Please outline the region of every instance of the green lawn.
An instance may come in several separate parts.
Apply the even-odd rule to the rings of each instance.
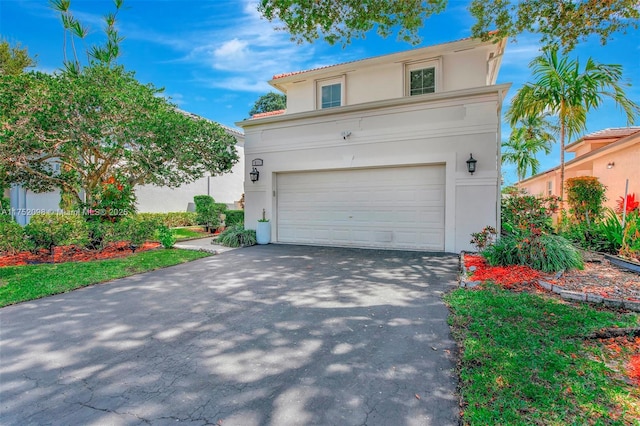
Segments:
[[[177,239],[178,241],[191,239],[198,238],[205,238],[212,235],[204,232],[199,232],[191,228],[172,228],[171,230],[173,234]]]
[[[601,346],[585,344],[584,336],[598,329],[615,326],[638,326],[640,316],[598,310],[586,305],[576,307],[557,300],[530,294],[508,292],[495,287],[480,290],[457,290],[447,295],[446,300],[452,311],[450,322],[455,336],[462,348],[460,369],[461,389],[465,424],[478,425],[527,425],[531,424],[560,425],[573,424],[640,425],[640,389],[615,378],[604,362]]]
[[[211,254],[196,251],[172,249],[168,250],[158,249],[139,253],[123,258],[85,262],[73,262],[58,264],[47,264],[6,267],[0,268],[0,307],[12,304],[70,291],[82,287],[115,279],[182,263],[208,256]]]

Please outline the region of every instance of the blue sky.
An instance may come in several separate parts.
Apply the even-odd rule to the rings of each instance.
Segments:
[[[254,0],[125,0],[125,9],[118,15],[120,34],[125,37],[119,62],[135,73],[139,81],[165,88],[165,92],[180,108],[232,127],[246,117],[255,100],[261,95],[273,90],[266,82],[275,74],[318,67],[426,46],[468,37],[474,20],[466,9],[468,2],[451,0],[445,13],[430,18],[421,32],[423,42],[417,47],[397,40],[392,36],[383,40],[372,31],[365,40],[357,40],[347,47],[327,45],[324,41],[299,45],[290,41],[287,33],[277,30],[257,13]],[[0,0],[0,35],[12,44],[18,42],[37,58],[39,71],[53,72],[62,66],[62,28],[58,15],[48,7],[48,0]],[[635,30],[618,35],[604,47],[595,39],[581,44],[571,55],[584,61],[590,56],[602,63],[616,63],[624,66],[625,79],[632,84],[626,95],[640,104],[640,30]],[[497,82],[514,84],[506,99],[506,107],[518,88],[530,78],[528,63],[540,52],[536,37],[525,35],[509,42]],[[101,17],[114,9],[111,0],[71,0],[71,7],[77,17],[92,30],[84,45],[88,46],[104,41]],[[588,132],[627,125],[625,117],[613,103],[607,102],[589,117]],[[558,145],[549,156],[540,155],[543,170],[555,166],[559,160]],[[505,183],[513,183],[515,179],[514,167],[504,166]],[[503,138],[508,137],[509,127],[503,125]]]

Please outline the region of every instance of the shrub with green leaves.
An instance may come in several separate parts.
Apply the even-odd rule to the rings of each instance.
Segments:
[[[581,254],[567,239],[557,235],[540,233],[536,233],[525,237],[514,235],[503,236],[494,244],[487,247],[482,253],[490,265],[495,266],[525,265],[537,270],[549,273],[573,269],[583,269],[583,262]]]
[[[170,228],[192,226],[197,225],[197,214],[194,212],[169,212],[165,213],[137,213],[138,216],[145,219],[154,220]]]
[[[10,200],[2,195],[4,190],[5,189],[0,186],[0,223],[3,222],[11,222],[12,220],[10,213]]]
[[[495,241],[497,234],[496,229],[490,226],[486,226],[482,231],[475,233],[471,234],[472,238],[470,242],[472,244],[480,251],[484,250],[487,246],[491,245]]]
[[[219,224],[219,214],[217,211],[213,197],[206,195],[199,195],[194,197],[194,201],[196,208],[197,217],[196,219],[198,224],[213,228],[216,228]]]
[[[552,232],[552,215],[558,207],[558,198],[553,196],[547,197],[538,197],[530,195],[513,194],[503,196],[501,203],[501,223],[503,233],[517,235],[529,235],[537,229],[546,232]]]
[[[603,209],[603,204],[606,199],[605,195],[606,191],[606,187],[600,183],[597,177],[589,176],[581,176],[568,179],[566,183],[567,199],[574,222],[580,223],[584,222],[589,225],[602,217]]]
[[[584,249],[598,252],[615,253],[619,248],[619,245],[617,249],[615,243],[611,241],[606,232],[606,229],[602,222],[594,223],[591,224],[570,222],[562,226],[561,235],[573,243]]]
[[[132,246],[139,247],[147,241],[153,239],[156,230],[160,224],[158,223],[157,219],[149,219],[141,217],[137,215],[131,215],[126,217],[117,224],[117,231],[122,240],[129,241]]]
[[[163,224],[157,228],[157,232],[158,238],[163,247],[167,249],[171,248],[176,244],[177,239],[173,233],[170,228]]]
[[[256,230],[245,229],[240,225],[235,225],[230,227],[229,227],[219,234],[217,239],[217,243],[229,247],[238,247],[251,246],[256,244]]]
[[[52,252],[54,246],[76,245],[85,247],[89,242],[89,236],[87,223],[83,217],[78,215],[46,214],[39,214],[31,216],[29,224],[25,226],[25,232],[33,242],[35,249],[44,248]]]
[[[226,216],[225,222],[227,226],[240,225],[244,225],[244,210],[228,210],[225,212]]]
[[[624,226],[622,242],[619,254],[628,258],[640,261],[640,213],[636,210],[630,212],[626,217],[626,221]]]
[[[11,255],[24,251],[33,249],[33,244],[25,233],[23,227],[14,222],[0,222],[0,253],[3,253]]]
[[[101,250],[110,244],[115,242],[122,241],[124,238],[120,229],[120,225],[118,224],[106,221],[104,222],[91,220],[87,222],[89,237],[89,242],[87,248],[95,250]]]

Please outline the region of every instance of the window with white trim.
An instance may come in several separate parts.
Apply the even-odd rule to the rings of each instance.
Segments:
[[[412,96],[430,93],[434,93],[439,90],[440,66],[440,60],[436,59],[432,60],[406,64],[406,92],[408,96]]]
[[[318,81],[317,84],[317,109],[323,109],[335,107],[344,105],[344,77],[340,77]]]
[[[547,195],[551,196],[552,194],[553,196],[553,182],[554,181],[551,180],[547,181]]]

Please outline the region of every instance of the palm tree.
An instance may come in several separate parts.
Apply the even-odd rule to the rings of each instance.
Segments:
[[[535,81],[524,85],[516,94],[507,113],[508,118],[512,126],[525,117],[533,117],[548,113],[558,118],[560,134],[561,193],[559,197],[564,198],[564,185],[565,167],[564,160],[565,137],[571,138],[586,130],[587,112],[600,106],[605,97],[613,99],[618,106],[622,108],[629,124],[633,124],[636,116],[640,111],[639,106],[627,98],[622,87],[622,66],[613,64],[600,64],[589,58],[581,72],[579,61],[558,57],[557,48],[552,48],[544,51],[543,55],[536,58],[530,63]]]
[[[540,163],[536,156],[539,151],[543,151],[548,155],[551,151],[551,144],[554,140],[553,134],[557,132],[557,127],[550,124],[547,120],[548,113],[540,116],[531,116],[523,117],[519,122],[520,126],[512,127],[510,138],[502,143],[503,152],[501,160],[505,163],[511,163],[515,165],[518,181],[522,181],[525,177],[529,169],[532,175],[538,174]]]

